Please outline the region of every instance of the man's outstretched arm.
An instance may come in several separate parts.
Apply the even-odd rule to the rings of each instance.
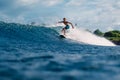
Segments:
[[[73,24],[70,22],[68,23],[71,24],[72,28],[74,28]]]
[[[58,23],[63,23],[63,21],[59,21]]]

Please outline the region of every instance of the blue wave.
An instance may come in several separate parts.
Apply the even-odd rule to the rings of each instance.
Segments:
[[[0,22],[0,37],[2,41],[3,39],[3,43],[6,39],[11,40],[26,41],[26,42],[30,41],[34,42],[47,43],[52,43],[52,42],[57,44],[58,42],[62,43],[61,42],[59,38],[59,32],[62,27],[58,26],[60,27],[52,27],[38,26],[26,25],[15,23],[10,23]],[[96,45],[111,46],[115,46],[114,44],[107,40],[96,36],[91,33],[77,29],[74,29],[74,31],[70,31],[70,34],[68,34],[69,38],[69,39],[81,42],[82,43]],[[81,34],[86,34],[86,37],[85,37]],[[95,39],[96,41],[96,42],[94,41]]]
[[[42,26],[37,26],[25,25],[14,23],[8,23],[0,22],[0,38],[6,38],[11,39],[22,40],[33,41],[48,42],[54,41],[58,40],[58,35],[60,34],[54,29],[56,28],[50,28]]]

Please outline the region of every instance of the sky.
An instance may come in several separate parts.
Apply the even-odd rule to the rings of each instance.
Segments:
[[[113,30],[115,29],[120,30],[120,0],[0,0],[0,20],[2,21],[11,22],[24,23],[28,23],[35,22],[39,24],[44,24],[42,23],[49,24],[56,24],[56,22],[62,20],[63,17],[66,17],[68,21],[72,22],[73,24],[77,24],[79,28],[80,27],[92,30],[99,29],[103,31]]]

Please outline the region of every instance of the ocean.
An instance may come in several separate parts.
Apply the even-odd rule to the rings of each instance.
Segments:
[[[115,45],[109,41],[103,38],[98,37],[89,32],[81,30],[75,29],[77,30],[70,33],[69,32],[68,38],[62,39],[59,36],[60,31],[61,27],[52,27],[38,26],[24,25],[16,23],[8,23],[0,22],[0,80],[120,80],[120,46]]]

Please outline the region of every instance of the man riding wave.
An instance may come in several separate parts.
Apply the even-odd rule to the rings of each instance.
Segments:
[[[64,20],[57,23],[62,23],[66,26],[62,29],[63,34],[66,35],[66,30],[70,28],[69,23],[72,27],[73,29],[74,27],[72,23],[67,21],[66,18],[64,18],[62,19]]]

